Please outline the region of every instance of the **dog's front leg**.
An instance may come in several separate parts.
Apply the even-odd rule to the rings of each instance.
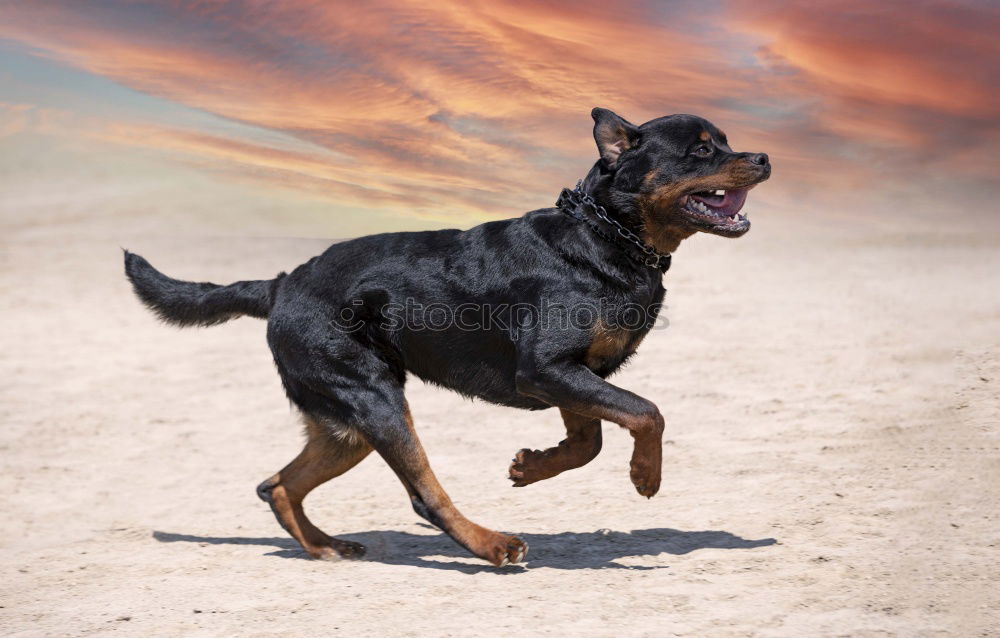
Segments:
[[[583,365],[570,362],[557,362],[544,365],[532,363],[520,364],[517,372],[516,385],[519,393],[542,401],[550,405],[590,418],[614,422],[628,430],[634,439],[634,449],[631,461],[631,479],[637,490],[642,496],[651,497],[658,491],[661,477],[663,417],[655,404],[635,394],[607,382]]]
[[[564,409],[561,412],[568,436],[556,446],[543,450],[522,449],[517,452],[508,471],[508,476],[515,487],[522,487],[546,479],[551,478],[567,470],[581,467],[594,459],[601,450],[602,444],[601,420],[582,416]]]

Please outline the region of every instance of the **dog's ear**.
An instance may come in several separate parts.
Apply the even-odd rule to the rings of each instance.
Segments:
[[[609,168],[614,168],[621,153],[631,147],[638,136],[638,128],[610,110],[602,108],[594,108],[591,114],[595,122],[594,135],[601,157],[605,161]]]

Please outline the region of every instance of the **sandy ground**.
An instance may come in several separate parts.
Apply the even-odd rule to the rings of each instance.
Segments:
[[[439,478],[465,513],[476,522],[523,535],[532,548],[526,565],[494,570],[415,517],[397,480],[377,456],[315,492],[307,503],[312,519],[327,531],[369,545],[367,561],[330,563],[305,559],[253,492],[256,484],[286,463],[300,448],[300,425],[284,399],[266,347],[263,322],[246,318],[217,328],[182,331],[160,325],[133,299],[121,274],[119,245],[126,245],[176,277],[220,281],[271,276],[322,250],[325,241],[210,237],[66,221],[7,219],[3,234],[0,333],[0,459],[5,485],[0,498],[0,633],[7,635],[399,635],[1000,636],[1000,356],[1000,234],[896,232],[794,222],[762,224],[739,242],[703,237],[683,246],[667,279],[669,328],[653,333],[616,382],[658,402],[667,420],[663,489],[650,502],[635,493],[628,479],[629,436],[608,424],[602,455],[586,467],[525,489],[512,489],[504,475],[517,447],[547,447],[563,436],[556,412],[521,412],[469,401],[413,380],[408,391],[415,420]]]

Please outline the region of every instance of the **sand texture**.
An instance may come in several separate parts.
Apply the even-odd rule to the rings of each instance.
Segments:
[[[636,494],[627,477],[631,438],[607,423],[603,453],[588,466],[518,490],[504,476],[516,449],[550,447],[564,436],[557,411],[524,412],[471,401],[411,379],[407,392],[419,433],[440,481],[468,517],[484,525],[521,535],[531,545],[527,564],[497,569],[477,560],[413,514],[401,484],[377,455],[313,493],[305,504],[312,519],[327,532],[368,545],[367,560],[335,563],[308,560],[278,525],[253,488],[292,458],[301,446],[301,425],[282,393],[258,319],[242,319],[217,328],[180,330],[161,325],[135,301],[122,275],[119,245],[137,251],[173,277],[221,282],[274,276],[324,249],[325,241],[90,229],[44,220],[7,224],[0,261],[3,307],[0,353],[0,466],[5,483],[0,498],[0,633],[7,636],[184,635],[940,636],[996,636],[1000,625],[1000,242],[995,234],[878,231],[845,225],[765,224],[737,242],[700,236],[682,247],[666,280],[668,329],[653,332],[615,382],[657,402],[667,420],[662,490],[650,501]]]

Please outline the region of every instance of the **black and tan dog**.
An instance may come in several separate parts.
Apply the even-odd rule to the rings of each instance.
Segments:
[[[125,252],[125,270],[139,298],[164,320],[180,326],[217,324],[242,315],[268,319],[267,339],[288,396],[304,415],[308,439],[300,455],[257,488],[284,528],[315,558],[358,557],[365,551],[362,545],[328,536],[309,521],[301,506],[306,495],[319,485],[348,471],[375,449],[401,479],[416,512],[474,554],[498,566],[523,560],[528,548],[521,539],[476,525],[461,514],[435,478],[416,434],[403,392],[407,373],[466,395],[525,410],[558,407],[567,431],[566,440],[545,451],[520,450],[508,471],[515,486],[524,486],[586,464],[601,450],[601,420],[617,423],[635,438],[630,477],[640,495],[652,497],[660,486],[663,418],[654,403],[605,381],[634,352],[654,321],[663,296],[662,276],[678,243],[698,231],[735,238],[749,231],[750,223],[740,212],[749,189],[768,178],[771,170],[766,154],[732,152],[724,133],[705,119],[688,115],[669,115],[636,127],[605,108],[592,110],[600,157],[576,191],[564,191],[558,206],[462,230],[378,234],[339,243],[289,273],[267,281],[242,281],[226,286],[178,281],[161,274],[140,256]],[[412,309],[433,307],[438,311],[433,322]]]

